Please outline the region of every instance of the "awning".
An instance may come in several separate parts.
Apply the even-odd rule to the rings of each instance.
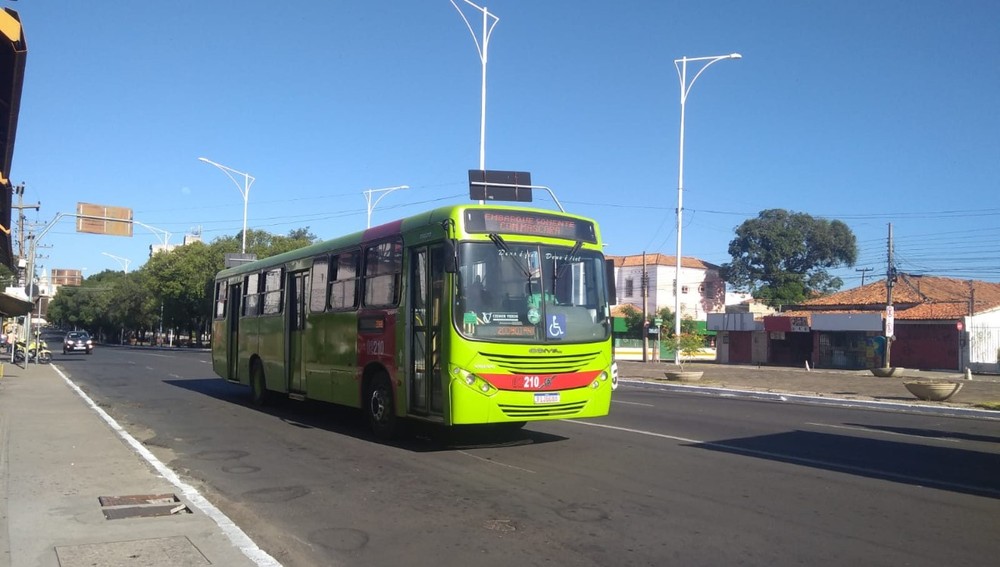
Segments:
[[[6,265],[16,272],[10,236],[11,226],[12,185],[9,181],[21,98],[27,49],[18,13],[5,7],[0,13],[0,193],[0,263]]]
[[[31,312],[34,306],[32,302],[20,298],[6,293],[0,293],[0,315],[7,317],[16,317],[25,315]]]

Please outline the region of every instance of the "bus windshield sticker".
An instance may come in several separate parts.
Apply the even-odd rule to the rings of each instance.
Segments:
[[[482,314],[482,319],[485,324],[516,325],[521,325],[517,312],[489,312]]]
[[[537,325],[541,320],[541,316],[539,311],[536,307],[532,307],[528,309],[527,316],[528,322],[533,325]]]
[[[560,339],[564,337],[566,333],[566,314],[556,314],[550,316],[546,329],[546,334],[549,339]]]

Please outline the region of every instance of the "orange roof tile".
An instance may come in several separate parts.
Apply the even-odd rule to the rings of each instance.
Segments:
[[[912,275],[900,273],[893,288],[893,301],[896,319],[915,320],[948,320],[961,318],[970,315],[970,303],[974,300],[973,312],[991,311],[1000,307],[1000,283],[929,276]],[[885,279],[861,287],[806,301],[799,306],[800,310],[848,312],[854,310],[869,310],[882,309],[886,304],[886,292]]]

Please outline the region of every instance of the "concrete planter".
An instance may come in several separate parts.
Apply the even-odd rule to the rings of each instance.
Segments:
[[[901,376],[905,370],[903,367],[892,367],[886,368],[871,368],[870,370],[874,376],[881,377],[897,377]]]
[[[918,399],[929,401],[945,401],[955,394],[962,388],[963,384],[959,382],[940,380],[937,381],[929,380],[923,381],[912,381],[904,382],[904,386]]]
[[[664,373],[667,380],[688,382],[693,381],[699,381],[703,377],[704,371],[691,371],[677,370],[675,371],[665,371]]]

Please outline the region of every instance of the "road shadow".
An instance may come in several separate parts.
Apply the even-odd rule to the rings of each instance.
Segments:
[[[782,433],[694,444],[689,446],[707,450],[748,456],[895,482],[993,498],[1000,499],[1000,478],[996,473],[1000,468],[1000,455],[947,447],[940,447],[835,434],[796,430]]]
[[[438,424],[412,419],[403,420],[400,434],[392,440],[383,440],[374,436],[363,412],[359,409],[315,401],[297,401],[278,395],[264,406],[256,406],[250,401],[250,388],[218,378],[164,379],[166,384],[274,416],[292,428],[317,429],[415,452],[430,452],[531,445],[563,441],[565,437],[534,431],[529,428],[517,429],[484,425],[446,427]]]
[[[922,428],[913,428],[854,423],[846,423],[843,425],[878,431],[921,437],[936,439],[949,439],[991,443],[1000,443],[1000,436],[980,435],[953,431]]]

